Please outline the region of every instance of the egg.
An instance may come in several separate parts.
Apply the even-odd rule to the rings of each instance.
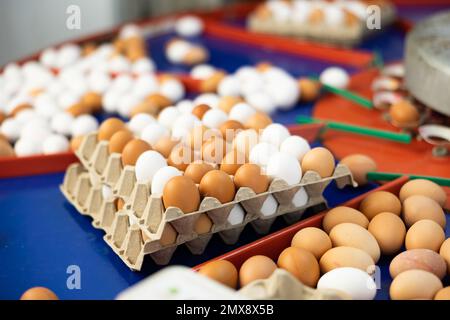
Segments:
[[[173,106],[170,106],[165,108],[159,113],[158,118],[158,122],[163,125],[169,129],[171,129],[175,120],[179,117],[181,113],[179,109],[178,108]]]
[[[450,286],[444,288],[439,290],[436,294],[434,298],[434,300],[450,300]]]
[[[178,235],[174,228],[168,223],[166,223],[165,227],[161,235],[161,237],[159,241],[162,246],[169,246],[175,243]]]
[[[232,75],[228,75],[223,78],[222,79],[218,85],[217,90],[218,94],[221,96],[239,96],[241,92],[239,79],[236,76]]]
[[[127,125],[130,130],[136,135],[141,135],[142,131],[149,125],[153,123],[155,123],[155,121],[154,117],[150,115],[145,113],[140,113],[142,114],[137,114],[133,116],[130,120]]]
[[[125,201],[121,198],[116,198],[115,204],[118,211],[122,210],[125,205]]]
[[[245,155],[234,150],[232,150],[225,155],[221,161],[220,166],[220,170],[225,172],[230,175],[235,175],[236,171],[244,164],[247,162],[246,159]]]
[[[323,84],[327,85],[341,89],[345,89],[349,84],[350,80],[350,78],[348,74],[344,69],[337,67],[330,67],[326,69],[320,74],[320,82]]]
[[[172,150],[167,160],[169,165],[175,167],[181,171],[185,171],[189,164],[197,160],[195,155],[193,151],[188,147],[184,145],[180,144],[180,145],[175,146]]]
[[[176,108],[178,109],[181,114],[187,114],[191,113],[196,104],[193,103],[193,101],[185,99],[185,100],[180,101],[176,104]]]
[[[204,125],[210,128],[218,128],[228,119],[228,115],[223,111],[219,109],[213,109],[206,111],[206,112],[203,116],[202,121]]]
[[[212,108],[205,104],[200,104],[193,108],[192,113],[195,116],[199,119],[202,120],[203,117],[205,113],[211,109]]]
[[[232,209],[229,214],[227,220],[227,221],[229,224],[234,226],[235,225],[241,224],[244,220],[245,214],[245,212],[241,205],[237,204],[232,208]]]
[[[444,206],[447,198],[446,194],[442,187],[435,183],[429,180],[423,179],[414,179],[404,184],[400,190],[399,195],[400,200],[403,202],[409,197],[415,195],[420,195],[428,197],[436,201],[442,207]]]
[[[202,234],[209,233],[211,230],[213,224],[211,220],[208,216],[209,215],[202,213],[204,214],[200,214],[195,224],[194,229],[195,232],[200,235]]]
[[[378,214],[382,212],[388,212],[392,213],[396,215],[400,215],[401,211],[401,204],[399,199],[393,194],[389,192],[385,191],[378,191],[370,193],[366,198],[365,197],[362,201],[360,205],[359,210],[370,220]]]
[[[106,200],[110,200],[114,199],[114,196],[113,191],[111,187],[103,183],[101,191],[102,193],[102,198]]]
[[[49,289],[44,287],[33,287],[24,292],[20,298],[20,300],[59,300],[59,299],[55,293]]]
[[[78,137],[73,137],[70,142],[70,148],[73,152],[77,151],[81,144],[84,138],[84,136],[76,136]]]
[[[411,226],[407,232],[405,240],[405,246],[407,250],[414,249],[429,249],[438,252],[441,246],[445,239],[445,234],[443,230],[440,225],[435,222],[431,220],[419,220]]]
[[[392,281],[389,292],[391,300],[402,300],[425,299],[433,299],[437,292],[443,288],[441,281],[432,273],[421,270],[408,270],[401,273]]]
[[[271,156],[277,153],[278,151],[277,147],[272,144],[265,142],[261,142],[254,146],[251,151],[249,157],[249,161],[262,167],[262,168],[266,168],[267,165]]]
[[[257,131],[265,129],[268,125],[272,124],[272,120],[267,114],[260,112],[256,112],[248,118],[246,122],[244,124],[246,128],[255,130]]]
[[[201,123],[198,118],[191,114],[182,114],[177,118],[173,124],[172,129],[172,137],[179,139],[180,139],[187,135],[193,128],[198,126],[202,124]]]
[[[111,136],[108,147],[109,151],[109,153],[122,153],[123,150],[127,143],[133,140],[133,135],[130,131],[125,129],[126,130],[120,130],[116,132]]]
[[[342,223],[337,225],[330,231],[329,236],[332,242],[333,247],[342,246],[346,246],[358,248],[366,252],[371,256],[375,263],[379,261],[380,255],[380,248],[374,236],[368,231],[364,228],[358,225],[351,223]]]
[[[151,183],[155,173],[161,168],[167,166],[167,162],[162,156],[162,155],[157,152],[153,150],[148,150],[143,152],[143,153],[139,155],[135,165],[135,173],[137,181],[140,182]],[[123,154],[128,145],[128,143],[124,150]]]
[[[389,110],[389,114],[392,120],[392,123],[400,127],[408,127],[412,125],[416,125],[417,126],[420,119],[420,115],[418,110],[413,104],[406,100],[402,100],[393,104],[392,104]]]
[[[216,92],[218,88],[218,86],[221,81],[226,75],[225,71],[218,70],[213,73],[213,74],[206,78],[201,81],[200,86],[200,91],[203,92]]]
[[[302,162],[301,160],[301,165],[303,172],[312,171],[319,173],[320,177],[324,178],[332,176],[334,171],[335,165],[335,161],[333,156],[331,152],[325,148],[321,147],[316,147],[307,152],[303,157]]]
[[[261,135],[261,142],[266,142],[278,147],[289,137],[290,137],[290,134],[287,128],[280,124],[275,123],[268,125],[263,131]]]
[[[198,80],[203,80],[208,78],[213,75],[216,71],[216,68],[211,65],[207,64],[202,64],[193,67],[190,72],[191,77]]]
[[[237,134],[238,133],[243,130],[244,130],[244,126],[239,122],[235,120],[227,120],[220,125],[219,129],[223,138],[228,142],[232,142]]]
[[[320,270],[319,265],[316,259],[312,253],[308,251],[301,248],[293,247],[289,247],[284,249],[279,256],[277,266],[288,271],[296,278],[301,282],[306,285],[310,287],[315,287],[320,276]]]
[[[164,104],[160,106],[160,110],[165,107],[169,106],[172,103],[174,103],[180,100],[184,97],[185,93],[185,89],[182,83],[179,81],[175,79],[171,79],[162,82],[159,89],[160,90],[160,94],[168,99],[169,103],[164,103]]]
[[[252,107],[246,103],[242,102],[235,105],[234,106],[229,112],[228,117],[231,120],[235,120],[240,122],[241,123],[245,124],[249,119],[252,116],[256,113],[256,110]]]
[[[377,170],[377,166],[374,160],[366,155],[360,154],[353,154],[343,158],[340,162],[348,167],[351,172],[354,179],[358,184],[360,186],[366,185],[368,183],[367,176],[367,172],[374,172]]]
[[[190,178],[197,184],[199,184],[204,175],[208,172],[214,169],[215,168],[211,165],[207,163],[203,162],[195,162],[188,165],[184,173],[185,176]]]
[[[277,211],[278,207],[278,203],[274,197],[273,195],[269,194],[266,199],[263,203],[260,209],[260,213],[265,217],[269,217],[274,215]]]
[[[443,279],[445,277],[447,268],[446,264],[444,260],[440,255],[433,251],[428,249],[411,249],[403,252],[397,255],[391,262],[389,267],[389,271],[392,278],[394,278],[401,273],[405,271],[414,269],[418,269],[430,272],[436,275],[439,279]]]
[[[269,184],[269,178],[261,172],[261,168],[254,164],[245,164],[240,166],[235,173],[234,178],[234,182],[237,189],[243,187],[247,187],[253,190],[257,194],[267,191]]]
[[[198,95],[194,100],[194,102],[193,102],[195,106],[201,104],[205,104],[209,106],[213,109],[214,109],[218,108],[218,104],[220,99],[218,95],[214,93],[205,93]]]
[[[375,298],[377,289],[374,281],[370,275],[366,272],[356,268],[348,267],[343,267],[334,269],[324,274],[319,280],[317,286],[318,289],[331,289],[338,290],[347,294],[354,300],[372,300]]]
[[[168,166],[164,166],[159,169],[155,173],[152,180],[151,187],[151,194],[157,196],[162,196],[164,188],[167,182],[172,178],[176,176],[181,176],[182,172],[176,168],[174,167]]]
[[[97,121],[93,116],[89,115],[83,115],[76,117],[72,124],[71,129],[71,135],[74,136],[79,136],[88,134],[96,131],[98,127],[98,123]]]
[[[63,135],[57,134],[50,134],[43,142],[42,148],[43,154],[47,155],[60,153],[69,151],[69,142],[67,138]]]
[[[319,262],[321,271],[322,273],[326,273],[334,269],[338,268],[347,267],[356,268],[368,273],[372,273],[374,270],[375,264],[371,256],[366,252],[360,249],[352,247],[344,246],[340,246],[331,249],[325,252],[321,257]]]
[[[14,149],[9,142],[5,139],[0,139],[0,157],[11,157],[15,155],[14,150]]]
[[[240,286],[243,287],[256,280],[265,279],[269,278],[272,274],[277,268],[277,265],[269,258],[265,256],[261,255],[256,255],[247,259],[242,265],[239,271],[239,276]]]
[[[220,99],[218,104],[218,108],[225,112],[225,113],[229,114],[232,108],[239,103],[240,103],[244,102],[242,98],[237,96],[229,95],[223,95]]]
[[[228,174],[222,171],[218,170],[211,170],[204,175],[200,182],[199,188],[200,192],[203,197],[211,197],[216,198],[219,202],[224,203],[230,202],[234,199],[235,191],[235,187],[233,181]]]
[[[271,156],[267,164],[266,173],[273,179],[281,179],[285,181],[289,185],[293,185],[297,184],[301,181],[302,175],[302,169],[298,161],[295,157],[291,155],[278,152]]]
[[[298,159],[301,162],[303,158],[311,149],[308,142],[303,138],[299,136],[289,136],[281,143],[280,148],[280,152],[287,153],[292,155]]]
[[[163,190],[163,202],[166,209],[169,207],[176,207],[180,209],[183,213],[188,213],[193,212],[197,210],[200,204],[200,194],[198,189],[195,183],[189,178],[185,176],[177,176],[170,179],[166,184]]]
[[[147,125],[142,131],[141,135],[141,139],[145,141],[151,146],[153,147],[161,138],[170,136],[170,131],[166,127],[161,124],[155,122]]]
[[[20,122],[15,119],[11,118],[8,118],[3,121],[1,126],[0,129],[1,133],[7,137],[10,142],[13,142],[17,140],[20,136],[21,126]]]
[[[244,97],[246,102],[260,112],[266,113],[267,114],[271,114],[275,112],[277,108],[276,102],[273,99],[271,95],[267,92],[258,90],[258,91],[247,93]]]
[[[242,131],[237,134],[232,143],[233,148],[237,151],[243,154],[248,158],[251,150],[258,142],[259,137],[257,132],[253,130],[249,129]]]
[[[450,275],[450,240],[448,237],[442,244],[439,251],[439,254],[443,257],[447,264],[447,270]]]
[[[101,110],[102,106],[102,96],[99,94],[95,92],[89,91],[91,92],[86,92],[81,98],[81,103],[83,104],[93,112],[97,112]]]
[[[222,160],[226,154],[228,147],[226,142],[222,138],[218,137],[214,137],[203,143],[201,150],[202,155],[202,159],[207,162],[212,163],[218,164],[222,162]]]
[[[154,150],[160,153],[164,158],[168,158],[169,157],[171,152],[175,146],[177,146],[180,142],[177,140],[169,136],[163,136],[154,146]]]
[[[326,233],[322,230],[318,228],[312,227],[308,227],[298,231],[292,239],[291,244],[292,247],[300,248],[306,250],[310,252],[314,255],[316,259],[320,259],[323,254],[332,248],[332,244],[330,239]]]
[[[320,83],[314,80],[312,80],[308,78],[303,78],[299,79],[298,83],[300,90],[300,99],[305,102],[310,102],[316,100],[319,96],[321,88],[321,87]]]
[[[145,152],[149,150],[151,150],[151,146],[146,142],[144,140],[138,139],[133,139],[128,142],[127,142],[122,151],[122,162],[123,166],[129,165],[134,166],[136,163],[139,157]]]
[[[61,112],[57,113],[52,117],[50,125],[51,129],[57,133],[62,134],[67,136],[70,135],[71,129],[70,131],[73,121],[74,121],[74,117],[70,114],[66,112]]]
[[[342,223],[351,223],[359,225],[362,227],[367,229],[368,225],[369,225],[369,221],[365,215],[359,211],[353,208],[342,206],[338,206],[328,211],[325,215],[322,223],[324,231],[328,233],[333,229],[334,225],[335,226]]]
[[[406,228],[403,222],[400,217],[394,214],[388,212],[384,212],[375,216],[370,222],[368,227],[368,231],[374,236],[378,243],[380,247],[382,254],[386,255],[390,255],[400,251],[403,245],[406,233]]]
[[[446,219],[445,214],[443,210],[439,204],[434,200],[425,196],[419,195],[412,195],[406,199],[403,203],[403,217],[407,226],[411,226],[416,222],[423,219],[427,219],[432,220],[439,224],[444,229],[446,225]]]
[[[15,153],[18,157],[31,156],[43,153],[42,152],[42,143],[37,143],[39,142],[31,138],[19,138],[21,139],[17,140],[14,146],[14,151]]]
[[[222,284],[231,288],[236,289],[238,284],[238,272],[235,266],[230,262],[226,260],[216,260],[206,264],[200,268],[199,273],[205,276]]]
[[[175,26],[175,30],[178,35],[185,37],[192,37],[199,36],[203,32],[204,26],[204,25],[201,19],[195,16],[192,16],[188,15],[190,16],[185,16],[178,19],[177,20]]]
[[[219,132],[213,129],[212,130],[203,125],[199,125],[191,129],[189,133],[185,138],[185,144],[194,150],[199,150],[201,149],[203,144],[210,139],[217,137],[220,137]]]

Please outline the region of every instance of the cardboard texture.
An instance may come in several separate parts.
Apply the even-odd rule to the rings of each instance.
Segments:
[[[318,205],[326,206],[326,199],[322,196],[325,188],[333,179],[339,188],[349,185],[356,186],[348,167],[339,164],[335,169],[333,176],[322,179],[316,172],[309,171],[304,174],[300,183],[295,185],[288,185],[282,180],[273,180],[267,192],[257,194],[249,188],[240,188],[231,202],[222,204],[215,198],[207,197],[203,199],[197,211],[185,214],[179,209],[174,207],[164,208],[161,196],[150,195],[150,185],[136,182],[134,166],[122,167],[119,153],[108,155],[108,141],[97,142],[95,133],[86,136],[76,153],[81,161],[68,167],[61,189],[66,198],[81,214],[91,216],[93,220],[92,225],[105,231],[104,239],[129,267],[134,270],[141,270],[145,255],[149,255],[158,264],[168,264],[177,246],[185,244],[193,254],[202,254],[214,233],[218,233],[227,245],[236,243],[245,226],[250,223],[257,233],[266,234],[277,217],[282,215],[289,224],[300,220],[306,209]],[[201,214],[206,214],[212,222],[212,228],[207,234],[196,234],[195,225]],[[170,244],[161,244],[164,230],[171,227],[177,232],[176,242]],[[230,212],[239,205],[245,214],[243,220],[233,224],[229,221]],[[105,184],[113,190],[113,198],[104,200],[102,189]],[[120,197],[125,203],[121,210],[117,210],[117,201]]]

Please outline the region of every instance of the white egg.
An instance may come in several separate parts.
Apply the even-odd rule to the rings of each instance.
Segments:
[[[158,122],[166,127],[166,128],[171,129],[176,119],[180,116],[181,113],[178,107],[170,106],[165,108],[159,113],[158,118]]]
[[[223,111],[219,109],[209,109],[203,116],[202,121],[205,126],[211,128],[218,128],[228,119],[228,115]]]
[[[145,127],[152,123],[155,123],[156,121],[154,117],[148,114],[144,113],[140,113],[133,116],[128,123],[128,127],[135,135],[140,136]]]
[[[57,103],[60,108],[65,110],[71,107],[75,104],[76,104],[80,101],[81,97],[80,95],[72,91],[64,90],[62,90],[57,97]]]
[[[15,154],[20,157],[27,156],[42,154],[42,142],[35,139],[25,138],[21,138],[15,143],[14,148]]]
[[[68,151],[69,149],[69,142],[67,138],[63,135],[57,134],[52,134],[47,137],[43,142],[43,153],[46,154],[54,154]]]
[[[292,9],[290,5],[282,1],[268,1],[266,4],[268,8],[272,13],[274,18],[276,21],[285,22],[289,20],[290,19],[291,11]]]
[[[268,217],[274,215],[276,212],[278,207],[278,203],[274,197],[270,194],[269,194],[261,207],[260,211],[263,216]]]
[[[349,0],[345,1],[341,1],[340,4],[346,9],[358,17],[359,19],[364,20],[366,19],[368,14],[367,11],[367,5],[359,1]]]
[[[338,88],[343,89],[344,89],[348,86],[350,79],[349,75],[348,74],[344,69],[337,67],[329,67],[322,72],[320,76],[320,82],[327,85]]]
[[[245,96],[255,92],[259,92],[264,90],[265,88],[265,83],[262,77],[258,76],[253,79],[247,79],[243,81],[240,82],[240,89],[241,93]]]
[[[75,137],[85,135],[89,133],[95,132],[98,128],[98,122],[94,116],[85,114],[87,115],[81,115],[76,118],[75,119],[72,124],[71,129],[72,136]]]
[[[58,68],[63,68],[67,66],[71,65],[76,62],[79,58],[81,54],[81,50],[79,46],[74,44],[67,44],[60,48],[58,52],[56,64]]]
[[[278,152],[271,156],[267,164],[266,170],[266,174],[273,179],[281,179],[285,181],[289,185],[294,185],[299,183],[301,179],[302,175],[302,170],[298,160],[294,156],[287,154]]]
[[[199,18],[195,16],[185,16],[178,19],[175,24],[175,30],[178,35],[185,37],[191,37],[198,36],[203,32],[204,24],[203,26],[203,21]]]
[[[43,125],[40,121],[36,121],[38,120],[38,118],[34,118],[33,120],[23,125],[23,126],[20,133],[20,138],[27,139],[33,139],[42,143],[47,137],[51,135],[51,131],[47,124]]]
[[[51,120],[50,125],[51,128],[54,132],[68,136],[71,134],[71,130],[72,124],[74,121],[74,117],[70,114],[66,112],[61,112],[54,114],[54,115]]]
[[[293,4],[292,19],[293,21],[299,23],[305,23],[310,14],[312,8],[310,3],[307,1],[294,1]]]
[[[87,85],[91,91],[101,94],[105,93],[111,84],[112,82],[110,75],[106,72],[98,71],[92,71],[88,76],[86,80],[87,80]]]
[[[236,136],[233,141],[233,147],[239,152],[243,154],[248,154],[246,153],[253,149],[253,147],[257,145],[259,137],[257,132],[254,130],[244,130],[239,132]]]
[[[268,125],[263,131],[261,135],[261,140],[262,142],[266,142],[272,144],[278,148],[279,148],[282,143],[290,136],[289,130],[284,126],[280,124],[276,123],[271,123],[273,124]]]
[[[243,66],[236,70],[235,75],[238,79],[241,83],[242,82],[258,78],[261,76],[259,72],[257,71],[255,67],[249,66]]]
[[[191,69],[190,74],[191,77],[198,80],[203,80],[207,79],[213,75],[216,71],[216,68],[210,65],[206,64],[201,64],[196,66],[195,66]]]
[[[245,96],[245,101],[250,105],[259,111],[269,114],[270,114],[276,111],[276,106],[272,98],[267,92],[263,91],[257,91],[259,92],[254,92]]]
[[[159,84],[157,79],[155,75],[151,74],[143,74],[138,77],[135,82],[132,88],[132,93],[137,96],[143,98],[151,94],[158,92],[159,88]]]
[[[220,96],[238,96],[241,94],[240,83],[239,79],[235,76],[231,75],[227,75],[219,83],[217,91]]]
[[[195,106],[193,102],[193,101],[186,99],[185,100],[179,101],[176,105],[176,106],[180,112],[180,113],[185,114],[190,114]]]
[[[334,269],[324,274],[319,280],[317,286],[318,289],[331,289],[338,290],[347,294],[354,300],[373,300],[376,295],[376,284],[370,275],[366,272],[356,268],[348,267],[343,267]]]
[[[201,121],[198,118],[191,114],[186,113],[179,116],[175,121],[172,128],[172,136],[177,139],[181,139],[182,138],[187,134],[196,126],[201,125]]]
[[[161,83],[160,86],[159,90],[162,95],[168,98],[174,103],[180,100],[184,97],[185,93],[185,89],[182,83],[179,81],[175,79],[169,79],[171,80],[166,80]]]
[[[64,87],[62,83],[58,80],[53,80],[47,85],[46,90],[46,92],[56,98],[58,97],[60,93],[64,90]]]
[[[230,212],[228,216],[227,221],[230,225],[237,225],[242,223],[244,219],[245,215],[245,212],[240,204],[236,204]]]
[[[220,98],[217,94],[211,93],[205,93],[196,97],[196,98],[194,101],[194,105],[196,106],[201,104],[205,104],[209,106],[214,109],[218,107],[220,99]]]
[[[132,65],[131,71],[136,74],[143,74],[151,72],[153,72],[156,70],[156,66],[153,60],[150,59],[146,57],[144,57],[135,61]]]
[[[141,135],[141,139],[145,141],[151,145],[152,146],[154,146],[161,138],[170,136],[170,132],[166,127],[159,123],[155,122],[147,125],[142,131]]]
[[[280,146],[280,152],[290,154],[292,155],[300,161],[301,161],[306,153],[311,150],[311,149],[308,142],[303,138],[299,136],[290,136],[283,141]]]
[[[16,120],[22,125],[30,121],[31,121],[31,119],[38,117],[40,117],[34,109],[26,109],[19,111],[14,117],[15,121]]]
[[[153,150],[144,152],[140,155],[136,162],[135,168],[135,172],[136,178],[138,182],[151,183],[154,176],[157,171],[161,168],[167,166],[167,162],[161,154]]]
[[[108,70],[113,73],[120,73],[129,72],[131,69],[131,65],[129,60],[123,56],[118,55],[109,60],[108,65]]]
[[[109,113],[114,113],[118,111],[118,102],[122,95],[123,94],[119,92],[114,90],[109,90],[103,95],[102,100],[102,106],[105,111]]]
[[[21,95],[15,97],[10,100],[5,109],[7,114],[8,114],[14,111],[15,108],[21,105],[26,104],[32,105],[33,103],[32,99],[30,97]]]
[[[271,156],[277,153],[278,151],[277,147],[269,143],[265,142],[261,142],[256,145],[252,148],[250,152],[249,159],[250,163],[253,163],[265,168]]]
[[[41,54],[39,58],[39,60],[44,66],[49,67],[55,67],[57,62],[57,55],[58,55],[57,51],[53,48],[46,48]]]
[[[140,27],[138,25],[132,24],[127,24],[121,28],[119,35],[120,38],[125,39],[135,37],[140,37],[142,36],[142,32]]]
[[[292,79],[289,80],[281,81],[276,84],[273,84],[266,87],[266,90],[272,99],[277,108],[284,110],[288,110],[294,107],[298,101],[300,96],[300,91],[298,86],[296,82]]]
[[[132,89],[134,82],[133,78],[129,75],[125,74],[121,74],[115,78],[111,86],[111,89],[116,91],[120,93],[123,93]]]
[[[325,23],[329,25],[334,27],[342,25],[345,19],[345,15],[344,11],[341,7],[337,5],[329,4],[328,6],[324,7],[324,9]]]
[[[102,198],[106,200],[113,200],[114,197],[113,193],[113,189],[109,186],[105,184],[103,184],[102,187]]]
[[[188,53],[191,50],[192,46],[191,44],[185,41],[175,40],[170,43],[166,48],[166,55],[168,60],[173,63],[181,63],[183,62],[185,57]]]
[[[6,65],[3,71],[3,75],[5,78],[6,79],[12,81],[10,80],[19,79],[19,81],[22,77],[22,72],[20,66],[15,63],[10,63]]]
[[[2,89],[3,94],[4,94],[7,96],[11,96],[15,94],[21,88],[22,82],[21,78],[14,78],[10,79],[6,77],[4,78],[6,79]]]
[[[172,178],[178,176],[182,176],[183,174],[181,171],[174,167],[170,166],[166,166],[161,168],[154,174],[151,185],[151,194],[155,196],[162,196],[164,188],[167,182]]]
[[[1,134],[2,134],[7,137],[10,142],[13,142],[17,140],[20,136],[21,126],[20,122],[13,118],[6,118],[2,123],[0,129]]]
[[[308,203],[309,197],[305,189],[306,188],[301,187],[295,194],[293,198],[292,199],[292,204],[297,208],[305,206]]]
[[[121,116],[126,118],[130,117],[132,111],[134,107],[135,107],[141,102],[140,98],[132,94],[124,94],[119,98],[117,106],[117,111]]]
[[[232,108],[229,113],[229,119],[238,121],[244,124],[247,122],[250,117],[256,113],[256,110],[252,107],[246,103],[239,103],[232,107]]]
[[[37,113],[48,118],[50,118],[54,115],[60,111],[60,109],[57,104],[55,100],[51,95],[45,93],[38,96],[37,96],[34,102],[34,106]]]

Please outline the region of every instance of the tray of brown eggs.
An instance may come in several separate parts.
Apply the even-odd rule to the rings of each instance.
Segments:
[[[106,234],[104,239],[131,269],[140,270],[145,256],[149,254],[157,264],[168,264],[178,245],[185,244],[193,254],[201,254],[214,233],[218,233],[227,244],[236,243],[245,226],[250,223],[257,232],[266,234],[277,217],[282,215],[289,224],[298,221],[307,208],[327,204],[322,192],[333,179],[339,188],[349,185],[356,185],[348,168],[344,165],[335,165],[335,158],[326,148],[311,148],[304,138],[290,134],[288,129],[280,124],[274,123],[266,116],[256,112],[250,114],[246,108],[238,108],[246,111],[227,114],[216,108],[200,105],[205,112],[198,118],[189,113],[178,117],[170,129],[162,126],[161,120],[167,120],[165,114],[160,114],[157,121],[148,124],[137,137],[130,132],[119,119],[111,118],[101,124],[97,132],[85,136],[75,153],[81,162],[68,167],[61,189],[67,200],[75,206],[79,212],[93,218],[93,226],[104,230]],[[248,125],[257,122],[254,126]]]

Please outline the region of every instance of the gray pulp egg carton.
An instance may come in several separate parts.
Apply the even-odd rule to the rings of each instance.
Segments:
[[[266,234],[278,216],[282,216],[290,224],[300,220],[305,210],[318,205],[322,206],[328,204],[322,194],[325,188],[333,179],[339,188],[349,185],[356,185],[348,168],[344,165],[337,165],[332,177],[322,178],[315,172],[309,171],[304,174],[299,184],[289,186],[284,180],[274,179],[265,193],[255,194],[251,188],[239,188],[233,201],[223,204],[214,198],[208,197],[203,199],[197,211],[185,214],[179,209],[174,207],[164,208],[161,196],[150,195],[150,184],[136,182],[134,166],[121,166],[120,155],[108,155],[108,142],[97,142],[96,134],[91,134],[85,138],[76,154],[80,159],[80,163],[72,164],[67,170],[61,189],[63,193],[81,214],[92,216],[94,227],[105,231],[104,239],[129,267],[134,270],[141,270],[145,255],[149,255],[158,264],[168,264],[178,245],[185,244],[193,254],[202,254],[214,233],[218,233],[226,244],[235,244],[246,225],[250,223],[257,233]],[[196,234],[195,225],[201,214],[206,214],[212,222],[212,228],[207,234]],[[160,242],[163,233],[168,223],[177,233],[176,241],[172,244],[163,246]],[[111,199],[103,199],[102,187],[105,183],[112,188],[113,194]],[[242,211],[243,219],[237,222],[229,219],[235,211]],[[118,212],[115,200],[121,198],[125,203],[123,209]],[[271,202],[272,207],[270,211],[264,206]]]

